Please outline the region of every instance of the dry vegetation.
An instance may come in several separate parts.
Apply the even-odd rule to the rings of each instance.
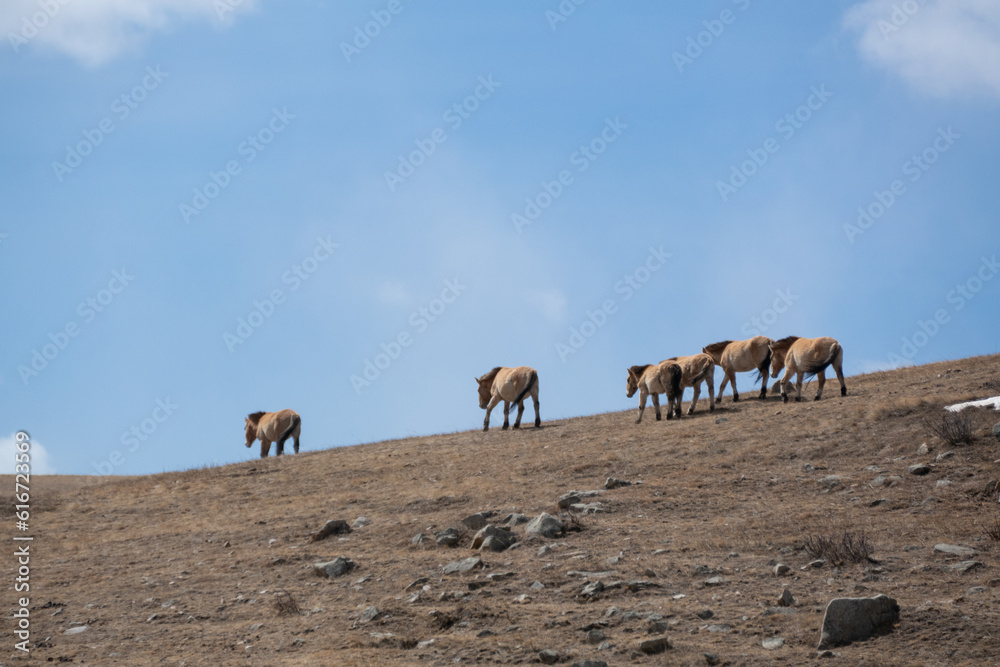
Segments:
[[[849,396],[797,403],[747,399],[676,421],[634,423],[634,410],[556,421],[514,432],[477,431],[404,439],[233,465],[42,490],[32,553],[32,652],[28,658],[15,654],[10,623],[1,628],[8,654],[3,664],[178,665],[428,665],[537,663],[540,649],[558,650],[568,660],[605,660],[610,664],[705,664],[704,652],[717,654],[723,664],[983,665],[1000,657],[998,447],[989,429],[997,414],[976,416],[971,445],[946,446],[927,426],[948,402],[984,397],[1000,368],[996,355],[848,378]],[[581,531],[503,552],[481,554],[486,568],[463,575],[441,575],[441,566],[470,555],[471,532],[455,549],[413,546],[413,535],[444,529],[477,511],[555,513],[557,497],[569,490],[599,489],[608,476],[643,483],[603,492],[606,513],[576,517]],[[823,608],[832,597],[880,594],[896,597],[902,609],[900,625],[889,635],[835,650],[839,658],[820,659],[816,651]],[[632,656],[639,642],[650,637],[647,622],[626,612],[660,615],[674,646],[665,656]],[[578,596],[584,583],[598,579],[653,582],[652,589],[609,588],[591,601]],[[352,558],[358,568],[337,580],[317,578],[310,565],[342,555]],[[307,540],[329,520],[361,517],[372,524],[311,544]],[[785,586],[796,597],[792,614],[767,613]],[[804,568],[822,545],[843,552],[820,568]],[[975,548],[972,558],[947,556],[932,549],[942,542]],[[586,628],[602,623],[610,649],[588,644]],[[426,576],[428,590],[412,603],[406,587]],[[933,468],[927,476],[910,475],[907,467],[923,461]],[[965,573],[948,567],[965,558],[981,563]],[[765,651],[762,639],[783,636],[783,648]],[[778,562],[792,566],[790,576],[774,578]],[[80,634],[63,634],[78,622],[90,627]],[[360,618],[370,605],[380,611],[371,621]],[[14,577],[13,559],[5,559],[7,581]],[[721,585],[705,585],[710,576],[723,576]],[[540,545],[557,546],[540,557]]]

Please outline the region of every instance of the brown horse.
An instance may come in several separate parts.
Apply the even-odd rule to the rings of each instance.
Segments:
[[[812,339],[791,336],[772,343],[770,347],[772,353],[771,366],[771,376],[776,379],[783,366],[786,371],[780,383],[783,401],[788,402],[788,388],[792,375],[797,374],[796,385],[796,402],[801,400],[803,377],[817,376],[818,389],[814,400],[820,400],[825,382],[825,369],[832,364],[840,384],[842,397],[848,395],[842,369],[843,351],[838,341],[829,337],[823,337]]]
[[[775,342],[766,336],[757,336],[750,339],[739,341],[728,340],[712,344],[703,348],[703,352],[713,357],[714,361],[722,367],[725,376],[719,387],[716,402],[720,402],[726,383],[731,383],[733,394],[733,401],[738,403],[739,399],[735,376],[735,372],[757,371],[757,380],[762,382],[759,398],[764,400],[767,395],[767,379],[771,358],[770,345]]]
[[[657,365],[638,365],[628,368],[627,385],[627,397],[631,398],[638,389],[640,396],[639,412],[636,424],[640,423],[646,404],[647,396],[651,396],[657,421],[661,420],[661,415],[658,393],[667,393],[667,419],[670,420],[675,413],[678,419],[681,415],[681,401],[682,389],[681,385],[683,372],[679,364],[672,362],[663,362]]]
[[[524,409],[523,399],[530,393],[532,398],[535,415],[534,427],[539,427],[541,423],[539,413],[538,380],[537,372],[532,368],[524,366],[514,368],[496,367],[481,377],[477,378],[480,408],[487,410],[482,430],[488,431],[491,411],[500,401],[504,402],[504,421],[502,429],[506,430],[509,426],[509,408],[516,403],[518,410],[514,428],[519,428]]]
[[[256,412],[248,415],[245,422],[246,447],[251,447],[256,438],[261,440],[261,459],[269,456],[270,445],[272,441],[276,443],[276,455],[283,455],[284,442],[291,436],[294,440],[294,452],[298,454],[301,423],[300,416],[292,410],[284,409],[274,413]]]
[[[682,393],[684,387],[693,387],[693,398],[687,414],[693,414],[700,394],[700,386],[703,381],[707,383],[709,398],[710,412],[714,411],[715,404],[714,393],[714,377],[715,362],[711,356],[704,353],[680,357],[675,357],[665,360],[678,363],[682,370]]]

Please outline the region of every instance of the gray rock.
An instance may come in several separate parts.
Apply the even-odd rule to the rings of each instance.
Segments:
[[[588,632],[587,639],[588,643],[593,644],[599,644],[606,640],[606,636],[601,630],[593,629]]]
[[[512,513],[505,516],[499,523],[500,525],[507,526],[517,526],[528,522],[530,519],[523,514],[517,513]]]
[[[569,509],[572,505],[580,503],[582,499],[580,496],[572,492],[569,492],[560,497],[557,501],[558,507],[563,510]]]
[[[921,476],[926,475],[931,472],[930,466],[924,463],[920,463],[909,466],[908,470],[910,474]]]
[[[783,638],[779,637],[775,637],[773,638],[769,638],[762,641],[762,645],[764,649],[769,650],[773,650],[781,648],[784,644]]]
[[[798,613],[794,608],[790,607],[769,607],[763,612],[762,616],[787,615],[794,615]]]
[[[984,564],[980,562],[972,560],[967,560],[956,564],[950,565],[948,569],[959,572],[967,572],[980,567],[984,567]]]
[[[787,575],[791,572],[791,568],[787,565],[782,563],[778,563],[780,564],[775,565],[773,572],[776,577]]]
[[[413,589],[422,587],[422,586],[430,581],[429,577],[420,577],[409,584],[404,590],[408,591]]]
[[[549,665],[554,664],[558,662],[560,658],[560,654],[556,651],[550,650],[543,650],[539,652],[539,661],[543,664]]]
[[[871,483],[871,486],[876,487],[883,486],[886,482],[886,478],[881,474],[874,478]]]
[[[441,570],[443,574],[460,573],[471,571],[472,569],[485,567],[482,561],[479,557],[474,556],[450,563],[444,566]]]
[[[803,569],[811,568],[812,569],[818,569],[823,567],[827,562],[823,559],[817,559],[808,563]]]
[[[568,508],[573,511],[584,515],[588,515],[605,512],[605,507],[603,503],[599,502],[595,502],[591,503],[574,503]]]
[[[538,581],[535,581],[529,586],[530,590],[535,590],[533,591],[541,590],[545,588],[544,584]]]
[[[526,525],[525,530],[526,535],[536,534],[550,539],[558,537],[564,533],[565,527],[562,521],[555,517],[547,513],[543,513],[533,519]]]
[[[594,598],[606,589],[602,581],[588,582],[581,590],[579,594],[580,597],[589,598]]]
[[[358,528],[366,526],[372,523],[371,519],[363,516],[359,516],[352,522],[353,528]]]
[[[974,586],[969,589],[966,593],[971,595],[976,594],[987,592],[987,586]]]
[[[935,460],[939,462],[945,460],[952,458],[956,455],[953,451],[947,451],[937,455]]]
[[[704,582],[706,586],[720,586],[726,583],[726,579],[721,576],[715,576],[708,579]]]
[[[658,621],[650,621],[647,626],[647,632],[650,634],[662,634],[666,632],[668,628],[668,623],[659,619]]]
[[[324,526],[316,533],[310,537],[309,542],[314,542],[322,540],[332,535],[351,533],[352,530],[345,520],[338,519],[333,520],[328,520]]]
[[[516,540],[516,536],[511,531],[495,526],[492,524],[488,524],[480,530],[474,537],[472,544],[472,548],[481,550],[486,549],[496,552],[500,552],[505,550],[511,546]]]
[[[89,629],[89,625],[80,625],[82,626],[72,627],[63,632],[64,635],[71,635],[78,634],[84,632]]]
[[[942,480],[937,480],[935,484],[936,487],[944,487],[952,485],[954,483],[950,480],[946,479],[940,479]]]
[[[824,485],[830,488],[833,488],[842,484],[839,476],[835,475],[829,475],[820,479],[819,482]]]
[[[445,546],[450,547],[457,546],[460,540],[460,536],[456,528],[448,528],[446,529],[435,533],[435,541],[438,546]]]
[[[777,606],[784,607],[791,607],[794,603],[794,598],[790,592],[786,587],[782,592],[777,601]]]
[[[929,449],[927,443],[923,443],[918,446],[917,453],[918,456],[923,456],[929,454]]]
[[[941,543],[934,546],[934,551],[936,552],[959,556],[969,556],[975,553],[974,549],[967,547]]]
[[[626,486],[632,485],[632,482],[627,481],[611,477],[608,477],[605,483],[605,489],[614,489]]]
[[[660,637],[652,639],[646,640],[640,643],[639,649],[643,654],[652,655],[663,653],[673,647],[667,637]]]
[[[703,656],[707,664],[712,666],[720,664],[720,659],[716,654],[710,653],[703,653]]]
[[[996,423],[992,428],[992,432],[994,436],[997,440],[1000,440],[1000,423]]]
[[[727,624],[720,624],[718,625],[709,625],[707,628],[708,631],[712,633],[728,633],[732,631],[732,626]]]
[[[359,618],[359,622],[369,622],[375,619],[380,615],[380,611],[374,606],[366,607]]]
[[[871,598],[838,598],[831,600],[826,609],[823,622],[821,637],[818,648],[821,650],[867,639],[879,633],[889,631],[899,619],[900,608],[896,600],[884,595],[878,595]]]
[[[314,571],[317,575],[331,578],[335,578],[347,573],[354,569],[356,565],[352,560],[343,556],[341,556],[331,561],[313,564]]]
[[[411,544],[419,546],[424,544],[430,541],[429,537],[423,533],[419,533],[413,537],[411,541]]]
[[[718,424],[724,423],[728,421],[728,418],[724,417],[720,417],[716,418],[715,423]]]
[[[877,507],[892,503],[891,499],[885,498],[879,498],[869,503],[869,507]]]
[[[572,663],[569,667],[608,667],[608,663],[604,661],[592,660],[588,660],[578,661]]]
[[[462,519],[461,524],[465,527],[471,530],[478,530],[486,526],[489,518],[496,514],[490,511],[488,512],[481,512],[474,514]]]
[[[696,614],[698,618],[704,620],[708,620],[714,616],[714,612],[710,609],[704,609]]]

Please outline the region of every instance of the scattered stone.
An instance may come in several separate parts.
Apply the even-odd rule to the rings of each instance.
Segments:
[[[448,528],[446,529],[435,533],[435,541],[438,546],[445,546],[450,547],[457,546],[460,540],[460,536],[456,528]]]
[[[539,661],[543,664],[550,665],[555,664],[560,660],[560,655],[557,651],[549,650],[543,650],[539,652]]]
[[[551,539],[561,536],[565,531],[565,527],[562,521],[555,517],[547,513],[543,513],[530,521],[525,528],[525,533],[528,535],[536,534]]]
[[[590,515],[598,513],[602,513],[606,511],[603,503],[597,502],[591,503],[576,503],[571,505],[569,509],[575,512],[585,515]]]
[[[794,615],[798,613],[794,608],[790,607],[769,607],[763,612],[763,616],[784,615]]]
[[[633,484],[632,482],[611,477],[608,477],[605,483],[605,489],[614,489],[626,486],[629,486]]]
[[[651,578],[657,578],[657,575],[655,571],[650,568],[648,568],[644,571],[644,575]]]
[[[476,634],[477,638],[483,638],[487,637],[492,636],[496,633],[488,629],[485,629]]]
[[[316,533],[310,537],[309,542],[314,542],[322,540],[331,535],[336,535],[350,533],[352,529],[344,520],[337,519],[327,521],[325,525]]]
[[[317,575],[331,578],[335,578],[347,573],[354,569],[356,565],[352,560],[343,556],[341,556],[332,561],[313,564],[314,571]]]
[[[606,589],[602,581],[588,582],[581,590],[579,594],[580,597],[589,598],[594,598]]]
[[[975,553],[974,549],[967,547],[941,543],[934,546],[934,551],[936,552],[959,556],[968,556]]]
[[[879,498],[869,503],[869,507],[877,507],[892,503],[891,499],[885,498]]]
[[[810,562],[802,569],[818,569],[823,567],[827,562],[823,559],[818,559]]]
[[[374,606],[367,606],[363,611],[359,618],[359,622],[369,622],[376,619],[380,615],[380,611]]]
[[[718,424],[724,423],[728,421],[728,418],[724,417],[720,417],[716,418],[715,423]]]
[[[409,584],[404,590],[407,591],[411,590],[415,588],[419,588],[426,584],[430,581],[429,577],[420,577]]]
[[[480,512],[469,516],[461,520],[461,524],[465,527],[471,530],[479,530],[487,525],[488,519],[494,515],[494,512],[488,511],[490,512]]]
[[[899,619],[900,608],[896,600],[884,595],[878,595],[871,598],[838,598],[831,600],[827,606],[823,621],[821,637],[818,648],[825,649],[867,639],[881,632],[889,631]]]
[[[601,642],[605,641],[606,637],[604,633],[600,630],[596,629],[593,629],[588,632],[587,639],[588,643],[593,644],[600,644]]]
[[[529,604],[532,600],[527,594],[521,594],[514,598],[514,602],[518,604]]]
[[[823,650],[818,653],[818,657],[823,658],[828,658],[835,657],[836,654],[833,651],[829,650]]]
[[[541,590],[545,588],[544,584],[538,581],[535,581],[529,586],[530,590],[535,590],[533,591]]]
[[[1000,440],[1000,423],[996,423],[992,428],[992,433],[997,440]]]
[[[66,630],[63,634],[66,635],[72,635],[81,633],[89,629],[89,625],[80,625],[82,626],[73,627]]]
[[[582,499],[580,496],[571,492],[566,494],[565,494],[558,499],[558,508],[564,510],[569,509],[572,505],[580,503]]]
[[[714,612],[710,609],[704,609],[696,614],[698,618],[704,620],[708,620],[714,616]]]
[[[879,487],[885,485],[887,479],[881,474],[874,478],[870,484],[874,487]]]
[[[909,466],[908,470],[910,474],[921,476],[926,475],[931,472],[930,466],[924,463],[920,463]]]
[[[780,564],[775,565],[773,572],[775,577],[785,576],[791,572],[791,567],[782,563],[778,563]]]
[[[946,479],[940,479],[942,480],[937,480],[935,486],[938,487],[944,487],[952,485],[954,483],[950,480]]]
[[[413,537],[410,544],[421,546],[430,541],[429,537],[423,533],[419,533]]]
[[[917,452],[917,456],[923,456],[929,454],[929,449],[926,442],[918,446]]]
[[[647,632],[650,634],[662,634],[666,632],[668,628],[668,623],[661,620],[655,621],[650,621],[647,626]]]
[[[726,579],[721,576],[715,576],[708,579],[704,582],[706,586],[720,586],[726,583]]]
[[[777,601],[777,606],[782,607],[791,607],[794,603],[794,599],[790,591],[786,588],[782,592]]]
[[[359,516],[352,522],[353,528],[360,528],[371,524],[372,523],[371,519],[363,516]]]
[[[986,592],[988,590],[986,586],[975,586],[970,588],[967,592],[967,594],[977,594]]]
[[[510,531],[496,526],[492,524],[488,524],[480,530],[475,536],[472,543],[472,548],[480,550],[487,549],[496,552],[504,551],[516,542],[516,536]]]
[[[703,653],[703,656],[707,664],[712,666],[720,664],[720,659],[716,654],[710,653]]]
[[[720,624],[718,625],[709,625],[707,628],[708,631],[714,633],[728,633],[732,631],[732,626],[727,624]]]
[[[620,552],[616,556],[610,557],[606,559],[607,564],[612,565],[616,565],[620,563],[624,556],[624,552]]]
[[[674,648],[666,636],[647,640],[640,643],[639,649],[643,654],[652,655],[663,653],[669,649]]]
[[[956,564],[950,565],[949,569],[959,572],[967,572],[975,569],[979,567],[984,567],[984,564],[980,562],[972,560],[967,560]]]
[[[499,523],[504,526],[515,526],[527,523],[530,519],[523,514],[517,513],[512,513],[505,516]]]
[[[783,638],[779,637],[775,637],[773,638],[769,638],[762,641],[762,645],[764,649],[769,650],[773,650],[781,648],[784,644]]]
[[[605,661],[587,660],[577,661],[571,664],[570,667],[608,667],[608,665]]]
[[[444,566],[441,570],[443,574],[460,573],[471,571],[472,569],[485,567],[482,561],[479,557],[474,556],[450,563]]]
[[[935,457],[938,462],[952,458],[956,455],[953,451],[945,451],[947,452],[940,453]]]
[[[509,571],[505,572],[499,572],[488,574],[487,577],[490,581],[493,581],[510,578],[516,575],[514,574],[516,573]]]
[[[829,475],[819,479],[819,482],[829,488],[833,488],[842,484],[839,475]]]

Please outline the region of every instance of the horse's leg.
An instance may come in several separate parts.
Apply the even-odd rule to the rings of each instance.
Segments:
[[[488,431],[489,425],[490,415],[495,406],[499,403],[501,399],[497,396],[493,396],[486,410],[486,415],[484,421],[483,431]]]
[[[644,390],[640,390],[640,400],[638,417],[635,423],[641,423],[642,416],[646,405],[647,397],[647,392]]]
[[[657,392],[651,393],[651,398],[655,411],[655,416],[657,421],[661,421],[661,413],[659,401]]]
[[[803,383],[804,373],[800,371],[796,373],[796,402],[801,401],[801,396]]]
[[[507,430],[509,427],[509,410],[511,403],[505,400],[503,402],[504,424],[503,422],[502,430]]]
[[[816,401],[820,400],[825,382],[826,381],[825,374],[825,369],[817,374],[817,378],[818,386],[817,393],[814,399]]]
[[[833,367],[841,387],[841,396],[847,396],[847,390],[842,368],[842,352],[833,364]]]
[[[788,403],[788,391],[793,373],[790,369],[786,367],[784,375],[778,383],[780,386],[780,394],[784,403]]]
[[[280,439],[275,441],[276,451],[276,456],[280,456],[283,455],[283,451],[285,439]]]
[[[767,395],[768,377],[768,370],[769,362],[763,363],[757,368],[761,376],[761,386],[760,399],[766,399]]]
[[[700,390],[701,382],[699,381],[692,386],[693,390],[693,395],[691,404],[688,411],[688,415],[693,414],[700,394]]]
[[[517,413],[514,428],[517,429],[519,428],[524,410],[524,404],[523,400],[517,404]],[[512,406],[514,405],[512,402]]]
[[[531,392],[533,407],[535,415],[535,420],[534,425],[537,429],[541,424],[539,409],[540,402],[539,401],[539,393],[537,387],[537,379]]]
[[[261,441],[261,458],[266,458],[269,456],[270,446],[270,441],[262,438]]]
[[[725,373],[725,378],[724,383],[728,380],[731,384],[733,395],[733,402],[739,402],[739,396],[736,381],[735,370],[731,368],[724,371]],[[722,388],[720,385],[719,394],[721,400]]]
[[[714,412],[715,405],[714,382],[714,369],[713,372],[708,374],[706,378],[709,396],[709,411]],[[735,376],[732,385],[734,392],[736,391]]]
[[[718,395],[718,399],[720,403],[726,386],[729,382],[729,378],[728,373],[724,370],[723,380],[719,387]],[[736,393],[735,383],[733,383],[734,401],[738,400]]]
[[[299,452],[299,435],[297,431],[296,434],[293,436],[294,440],[294,451],[297,455]]]

